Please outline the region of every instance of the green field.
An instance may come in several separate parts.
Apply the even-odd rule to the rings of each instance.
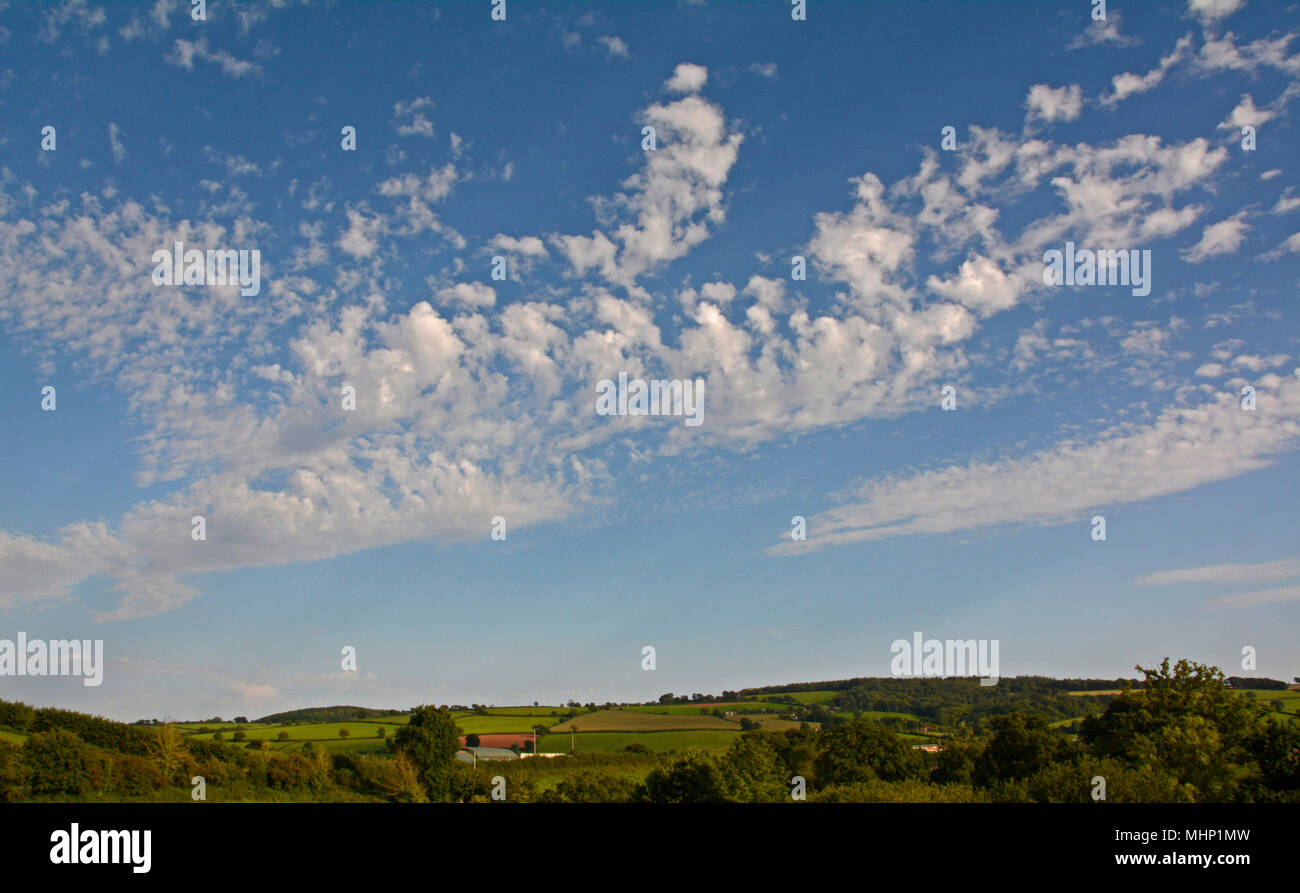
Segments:
[[[784,731],[788,729],[797,729],[805,725],[801,721],[761,715],[748,717],[758,723],[762,731]],[[817,722],[806,723],[812,728],[819,729],[821,724]]]
[[[1254,694],[1257,703],[1270,707],[1270,717],[1277,719],[1288,719],[1295,720],[1300,718],[1300,691],[1254,690],[1233,690],[1245,698],[1248,692]],[[1275,700],[1282,700],[1283,709],[1280,713],[1271,709],[1271,702]]]
[[[571,730],[583,732],[662,731],[696,729],[706,729],[738,731],[739,721],[724,720],[711,715],[689,714],[682,715],[641,713],[627,710],[604,710],[576,717],[568,722],[553,727],[552,732],[565,733]]]
[[[390,737],[410,719],[406,714],[384,718],[338,722],[276,725],[252,724],[222,726],[198,723],[182,724],[182,728],[189,730],[205,727],[222,730],[224,741],[232,743],[235,729],[243,730],[250,740],[268,740],[273,749],[296,748],[308,740],[331,751],[385,751],[384,741],[376,736],[382,726]],[[546,716],[477,715],[473,713],[457,712],[455,719],[463,734],[530,732],[534,723],[545,723],[553,718]],[[197,740],[212,740],[213,734],[194,731],[189,736]],[[348,739],[340,738],[338,731],[343,728],[349,731]],[[280,732],[287,733],[287,740],[280,741]]]
[[[488,713],[494,715],[506,715],[524,717],[549,717],[553,715],[557,716],[574,708],[542,705],[538,706],[494,707],[487,708]]]
[[[555,723],[558,718],[546,716],[523,716],[466,714],[456,716],[455,720],[463,734],[518,733],[527,733],[532,731],[534,726],[542,726],[549,727]]]
[[[776,713],[782,713],[791,711],[790,705],[761,701],[736,701],[734,702],[721,702],[706,704],[675,704],[628,706],[617,708],[625,711],[653,714],[682,715],[702,715],[701,712],[710,713],[717,708],[725,712],[733,710],[766,710]]]
[[[630,744],[639,743],[654,751],[684,750],[694,748],[716,753],[725,751],[741,733],[737,730],[681,730],[675,731],[641,732],[586,732],[575,735],[577,753],[617,751]],[[538,747],[540,753],[568,753],[570,749],[570,734],[552,734],[541,737]]]
[[[801,704],[810,706],[814,705],[827,703],[841,692],[831,690],[829,691],[816,691],[796,692],[788,693],[788,695]]]
[[[0,730],[0,740],[8,742],[17,745],[22,745],[26,740],[27,736],[23,734],[8,731]]]

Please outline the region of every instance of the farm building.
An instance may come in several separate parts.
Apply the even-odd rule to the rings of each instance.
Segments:
[[[460,761],[473,763],[477,760],[509,760],[518,759],[519,755],[513,751],[505,748],[485,747],[466,747],[457,752],[456,757]]]

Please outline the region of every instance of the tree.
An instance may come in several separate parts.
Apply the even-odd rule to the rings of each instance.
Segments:
[[[675,761],[670,767],[653,769],[647,776],[644,784],[638,787],[634,799],[651,803],[713,803],[725,801],[722,773],[714,760],[706,754],[693,751]]]
[[[764,735],[745,735],[733,742],[721,761],[722,787],[727,799],[738,802],[773,802],[785,799],[790,791],[789,778],[783,771],[774,748]]]
[[[946,784],[955,783],[969,785],[972,779],[974,764],[972,749],[966,743],[950,742],[937,756],[936,767],[931,776],[931,781],[937,784]]]
[[[480,747],[480,736],[475,733],[471,733],[466,736],[466,747]]]
[[[1253,799],[1283,799],[1300,800],[1300,726],[1293,722],[1280,722],[1272,719],[1251,737],[1247,743],[1247,748],[1258,764],[1260,786],[1263,790],[1256,793]]]
[[[818,786],[869,781],[875,778],[891,781],[922,777],[925,773],[925,764],[920,755],[885,726],[865,717],[857,717],[821,734],[820,743],[822,749],[815,762],[815,770]]]
[[[610,771],[595,770],[572,775],[559,782],[555,788],[544,793],[538,798],[539,802],[595,803],[626,802],[634,795],[635,784],[623,775]]]
[[[180,771],[184,766],[188,755],[185,737],[174,724],[168,723],[155,729],[154,737],[149,746],[149,752],[156,762],[163,776],[165,784],[174,784],[180,781]]]
[[[17,801],[23,799],[26,793],[27,769],[23,761],[23,751],[21,747],[0,739],[0,801]]]
[[[377,728],[376,737],[381,738],[385,738],[387,734],[385,727],[381,726]]]
[[[247,735],[245,731],[241,730],[236,730],[233,735],[233,740],[236,742],[242,742],[247,739]]]
[[[220,731],[216,731],[218,732],[213,733],[213,741],[220,741],[224,740],[224,734]]]
[[[290,733],[286,730],[281,730],[277,736],[278,740],[284,741],[289,739]]]
[[[443,802],[450,796],[452,766],[459,747],[460,730],[449,712],[432,706],[420,706],[412,713],[410,721],[396,732],[394,740],[398,754],[404,754],[415,767],[429,799],[435,802]]]
[[[340,727],[338,731],[338,736],[342,739],[346,739],[350,734],[348,728]]]
[[[241,716],[236,716],[233,721],[237,724],[246,724],[250,721],[246,718],[248,717]]]
[[[33,794],[64,794],[80,797],[102,784],[101,765],[108,757],[99,753],[74,733],[60,728],[55,728],[29,736],[23,746],[23,757]]]
[[[1182,659],[1171,669],[1168,657],[1156,669],[1137,667],[1145,676],[1145,686],[1139,690],[1128,688],[1110,704],[1102,715],[1085,719],[1080,730],[1080,740],[1097,756],[1117,759],[1139,768],[1170,773],[1182,785],[1192,785],[1198,801],[1224,799],[1231,795],[1241,771],[1253,758],[1246,745],[1264,724],[1265,706],[1238,696],[1225,687],[1221,670]]]
[[[1075,755],[1075,749],[1067,737],[1051,729],[1043,716],[1036,714],[1011,713],[990,718],[989,722],[993,735],[974,763],[973,778],[978,787],[988,787],[998,782],[1025,778],[1047,765],[1068,760]]]

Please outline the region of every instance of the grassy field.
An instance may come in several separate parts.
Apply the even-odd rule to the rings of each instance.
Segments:
[[[1289,719],[1294,720],[1300,718],[1300,691],[1252,690],[1234,690],[1244,697],[1249,697],[1248,693],[1253,695],[1256,702],[1270,707],[1270,716],[1275,719]],[[1283,712],[1279,712],[1271,709],[1271,703],[1275,700],[1282,701]]]
[[[604,710],[576,717],[565,723],[553,727],[552,732],[565,733],[571,730],[583,732],[660,731],[696,729],[711,729],[735,731],[739,729],[738,721],[725,720],[710,715],[690,714],[683,715],[642,713],[626,710]]]
[[[6,741],[15,745],[21,745],[26,741],[27,736],[19,733],[0,730],[0,740]]]
[[[1284,691],[1260,689],[1253,690],[1243,689],[1234,689],[1233,693],[1245,698],[1252,694],[1257,702],[1270,707],[1273,700],[1283,701],[1283,712],[1278,712],[1270,709],[1269,716],[1274,719],[1287,719],[1296,720],[1300,719],[1300,691]],[[1117,695],[1121,690],[1069,692],[1070,696],[1084,696]],[[1061,727],[1084,717],[1081,716],[1050,723],[1050,727]]]
[[[549,727],[557,721],[557,717],[541,716],[479,715],[468,714],[455,716],[455,720],[463,734],[510,733],[530,733],[535,725]]]
[[[237,729],[244,731],[249,740],[268,740],[273,749],[297,748],[308,740],[331,751],[385,751],[384,741],[376,736],[381,727],[390,737],[410,719],[406,714],[375,719],[338,722],[273,725],[258,724],[224,725],[195,723],[183,724],[182,728],[193,730],[203,727],[221,730],[225,741],[233,743],[233,732]],[[454,716],[462,734],[519,733],[531,732],[534,723],[547,723],[555,718],[547,716],[478,715],[461,711]],[[190,737],[199,740],[211,740],[214,734],[191,731]],[[347,739],[340,738],[339,729],[348,729]],[[280,732],[287,733],[287,740],[280,741]]]
[[[548,717],[561,714],[572,708],[542,705],[537,706],[495,707],[487,708],[488,713],[494,715],[503,715],[527,717]]]
[[[577,753],[615,751],[634,743],[639,743],[654,751],[660,752],[693,748],[715,753],[725,751],[740,734],[739,729],[731,731],[717,730],[686,730],[643,732],[586,732],[575,735]],[[568,753],[570,749],[570,734],[550,734],[539,739],[539,753]]]
[[[841,692],[830,690],[832,691],[817,691],[797,692],[787,693],[799,703],[811,706],[814,705],[827,703]]]
[[[895,712],[881,711],[862,711],[861,716],[869,719],[878,721],[884,718],[889,717],[907,721],[913,721],[933,725],[934,723],[912,714]],[[855,714],[845,711],[834,713],[837,718],[848,720],[853,718]]]
[[[758,723],[762,731],[784,731],[788,729],[798,729],[804,724],[800,721],[785,719],[770,716],[756,715],[757,716],[746,717]],[[820,729],[820,723],[814,722],[808,724],[811,728]]]
[[[732,710],[768,710],[772,712],[788,712],[791,708],[787,705],[762,701],[736,701],[734,702],[721,702],[706,704],[677,704],[630,706],[619,708],[627,711],[651,714],[684,715],[701,715],[701,709],[710,714],[715,708],[725,712]]]

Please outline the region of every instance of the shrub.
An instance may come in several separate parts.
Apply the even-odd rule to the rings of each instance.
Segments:
[[[148,758],[129,755],[119,755],[113,761],[113,788],[119,794],[125,797],[148,797],[165,785],[162,771],[156,762]]]
[[[36,794],[83,796],[96,788],[104,788],[111,768],[111,761],[86,743],[74,733],[62,728],[32,734],[23,745],[23,756],[30,780],[31,791]]]

